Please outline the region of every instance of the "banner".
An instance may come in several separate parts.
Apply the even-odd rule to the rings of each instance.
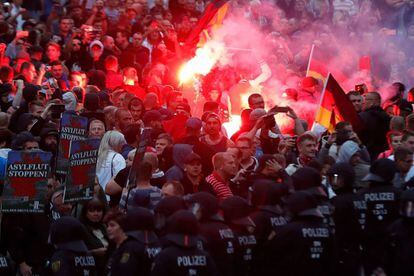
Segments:
[[[1,205],[1,211],[5,213],[42,213],[44,212],[47,189],[47,183],[51,173],[50,164],[52,157],[52,153],[39,151],[30,152],[26,151],[10,151],[8,156],[6,176]]]
[[[68,171],[69,165],[69,149],[71,141],[85,140],[87,136],[88,119],[87,118],[68,113],[63,113],[61,120],[60,134],[58,152],[56,169],[56,173],[66,175]]]
[[[64,194],[64,202],[75,202],[92,199],[93,195],[93,190],[95,182],[96,172],[96,166],[100,141],[100,139],[88,139],[86,140],[82,140],[72,141],[70,147],[70,156],[68,173],[66,177],[66,182]]]

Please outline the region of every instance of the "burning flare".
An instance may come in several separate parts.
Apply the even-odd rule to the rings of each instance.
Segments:
[[[182,66],[179,72],[179,76],[180,85],[189,81],[196,75],[202,75],[204,76],[208,74],[220,59],[222,57],[225,55],[225,48],[223,44],[215,41],[210,41],[203,46],[204,47],[196,49],[196,55],[186,63]]]

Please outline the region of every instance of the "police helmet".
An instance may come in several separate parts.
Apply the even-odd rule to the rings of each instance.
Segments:
[[[50,233],[50,239],[51,243],[55,245],[58,249],[69,250],[79,252],[86,252],[87,248],[84,242],[85,235],[85,231],[84,227],[79,220],[75,218],[67,216],[68,217],[63,217],[54,222],[51,226]]]
[[[225,221],[238,225],[251,227],[255,227],[255,223],[253,221],[249,216],[251,209],[247,202],[244,198],[237,196],[232,196],[225,199],[221,202],[220,207],[223,212],[223,214]]]

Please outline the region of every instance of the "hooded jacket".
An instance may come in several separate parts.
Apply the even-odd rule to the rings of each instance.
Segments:
[[[71,92],[64,93],[62,97],[65,105],[65,110],[68,111],[75,111],[77,106],[77,100],[75,95]]]
[[[350,141],[346,141],[340,148],[338,156],[337,162],[340,162],[349,163],[353,155],[361,151],[357,143],[354,142],[349,140]]]
[[[357,153],[363,153],[360,148],[355,142],[351,141],[347,141],[341,146],[338,157],[337,162],[337,163],[344,162],[342,163],[347,163],[349,164],[352,157],[354,155]],[[366,183],[361,180],[368,174],[370,165],[360,162],[359,163],[353,166],[355,174],[355,178],[356,176],[354,187],[358,189],[360,188],[364,188],[366,187]]]
[[[173,160],[175,165],[169,169],[166,173],[166,179],[167,181],[171,181],[175,180],[180,181],[184,176],[184,162],[185,158],[192,152],[193,145],[183,144],[177,144],[173,146]]]

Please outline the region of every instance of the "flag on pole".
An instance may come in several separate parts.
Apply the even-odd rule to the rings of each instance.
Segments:
[[[229,7],[229,0],[213,0],[207,6],[203,14],[195,28],[194,28],[185,41],[185,45],[190,48],[197,46],[200,47],[206,43],[210,38],[211,32],[221,26],[226,15]]]
[[[313,43],[311,50],[308,63],[306,74],[307,78],[309,76],[319,80],[324,84],[328,77],[329,72],[330,72],[335,75],[339,82],[344,82],[347,80],[347,76],[340,70],[337,68],[333,68],[329,67],[328,63],[323,61],[316,58],[315,57],[315,51],[316,47]]]
[[[331,133],[334,129],[336,124],[341,121],[347,121],[351,123],[355,131],[361,129],[362,124],[360,119],[351,102],[348,98],[345,93],[331,73],[329,73],[322,93],[320,102],[319,107],[316,114],[315,121],[312,129],[318,132],[322,130],[327,130]]]
[[[314,54],[315,46],[313,43],[312,46],[310,54],[307,68],[306,77],[312,77],[319,80],[323,83],[325,83],[328,73],[327,69],[325,65],[314,58]]]

